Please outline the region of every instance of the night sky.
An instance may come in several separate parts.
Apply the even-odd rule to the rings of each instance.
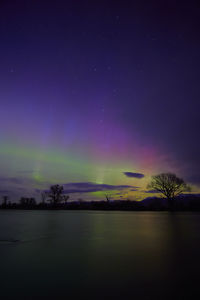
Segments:
[[[200,180],[200,141],[199,137],[200,121],[200,40],[199,36],[200,20],[200,4],[196,1],[54,1],[7,1],[0,2],[0,195],[8,194],[13,199],[20,196],[32,195],[39,199],[40,192],[55,183],[63,184],[71,199],[103,199],[105,193],[109,193],[116,199],[141,199],[150,195],[145,191],[151,175],[163,172],[174,172],[193,186],[193,192],[199,192]]]

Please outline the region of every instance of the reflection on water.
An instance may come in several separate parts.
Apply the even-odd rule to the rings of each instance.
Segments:
[[[191,213],[141,212],[117,212],[39,211],[0,211],[0,220],[1,295],[6,299],[97,299],[198,299],[194,295],[198,288],[198,276],[200,264],[200,215]],[[5,242],[14,240],[19,242]]]

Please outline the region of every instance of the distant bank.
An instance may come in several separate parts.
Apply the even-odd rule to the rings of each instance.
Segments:
[[[37,204],[36,201],[29,201],[22,203],[4,203],[0,205],[0,209],[15,209],[46,210],[56,210],[54,209],[63,210],[90,210],[125,211],[165,211],[169,210],[168,207],[167,202],[165,198],[150,197],[140,201],[123,200],[101,201],[74,201],[65,203],[61,203],[55,204],[42,202]],[[200,195],[193,195],[189,194],[187,195],[183,195],[174,199],[173,208],[174,211],[200,211]]]

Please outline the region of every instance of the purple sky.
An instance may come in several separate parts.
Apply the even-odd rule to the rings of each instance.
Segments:
[[[199,138],[200,84],[200,41],[199,36],[200,18],[200,4],[196,1],[104,1],[22,1],[1,1],[0,8],[0,140],[0,192],[4,193],[11,189],[19,195],[25,186],[26,192],[45,188],[50,184],[58,182],[65,184],[74,183],[96,184],[139,186],[143,190],[147,182],[145,178],[158,172],[173,171],[198,188],[200,184],[200,142]],[[144,177],[124,176],[125,172],[142,173]]]

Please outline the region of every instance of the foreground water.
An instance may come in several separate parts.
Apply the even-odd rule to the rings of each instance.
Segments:
[[[192,213],[128,212],[98,212],[76,211],[5,211],[0,211],[0,293],[1,299],[121,299],[196,299],[200,296],[195,295],[199,288],[200,248],[200,215]]]

